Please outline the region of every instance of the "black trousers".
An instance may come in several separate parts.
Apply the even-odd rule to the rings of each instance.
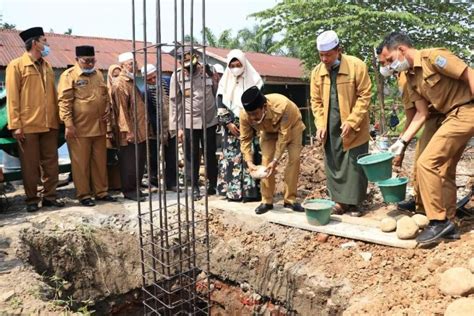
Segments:
[[[186,162],[187,180],[191,182],[191,167],[192,165],[193,179],[193,187],[199,187],[199,172],[201,152],[203,152],[204,146],[204,133],[203,129],[185,129],[185,142],[186,156],[185,154]],[[207,127],[206,136],[207,144],[207,176],[209,188],[216,188],[217,184],[218,166],[216,154],[216,130],[217,126]],[[191,132],[193,136],[192,145],[191,142]]]
[[[146,160],[146,142],[138,143],[138,156],[136,157],[134,144],[130,144],[126,146],[120,146],[119,157],[120,165],[121,187],[122,192],[124,196],[136,196],[137,184],[137,177],[139,185],[141,184],[144,173],[144,169]],[[138,175],[136,172],[136,161],[138,161]]]
[[[169,139],[167,143],[164,147],[165,169],[164,171],[166,187],[168,188],[173,187],[177,185],[177,169],[176,148],[177,136]],[[158,158],[158,154],[157,139],[149,139],[150,163],[150,173],[151,175],[150,180],[158,182],[158,172],[157,168]],[[161,162],[160,164],[160,170],[161,168]]]

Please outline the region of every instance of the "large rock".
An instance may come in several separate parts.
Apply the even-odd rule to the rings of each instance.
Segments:
[[[429,219],[424,215],[420,214],[416,214],[412,216],[412,218],[420,229],[422,229],[429,225]]]
[[[397,226],[397,223],[395,219],[391,217],[387,217],[383,219],[382,219],[380,223],[380,228],[382,232],[391,232],[395,230]]]
[[[459,267],[451,268],[447,270],[442,274],[440,279],[439,288],[442,293],[446,295],[455,296],[463,296],[469,294],[474,288],[474,278],[470,270],[465,268]]]
[[[458,299],[450,304],[447,308],[445,312],[444,316],[472,316],[474,312],[474,297],[469,297],[471,298],[462,298]]]
[[[470,259],[469,262],[469,268],[472,273],[474,273],[474,257]]]
[[[407,216],[405,216],[398,220],[397,223],[396,232],[399,239],[411,239],[415,238],[419,229],[419,228],[415,221],[411,218]]]

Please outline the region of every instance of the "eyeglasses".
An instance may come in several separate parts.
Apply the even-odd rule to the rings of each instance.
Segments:
[[[81,58],[79,59],[81,63],[88,64],[93,64],[97,61],[96,60],[95,58]]]

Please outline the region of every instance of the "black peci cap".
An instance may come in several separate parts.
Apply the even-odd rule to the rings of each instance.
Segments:
[[[75,51],[76,49],[76,57],[95,56],[95,51],[93,46],[89,46],[85,45],[86,46],[76,46]]]
[[[19,33],[19,35],[24,42],[25,42],[30,39],[33,38],[41,36],[44,36],[44,32],[42,27],[35,27],[28,29]]]
[[[252,86],[243,93],[241,99],[242,104],[246,112],[251,112],[261,107],[265,104],[266,100],[265,96],[263,95],[257,86]]]

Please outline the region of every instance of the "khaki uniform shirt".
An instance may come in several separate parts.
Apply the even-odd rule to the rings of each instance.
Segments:
[[[193,123],[193,129],[203,129],[203,116],[202,111],[204,110],[207,127],[215,126],[218,122],[217,117],[217,109],[213,91],[212,78],[206,75],[205,86],[203,80],[202,70],[193,74],[193,94],[191,97],[191,81],[189,77],[185,76],[183,85],[181,70],[178,70],[177,73],[173,73],[170,82],[170,97],[169,101],[170,107],[170,130],[176,130],[176,120],[178,120],[178,129],[191,129],[191,119]],[[183,97],[184,99],[185,125],[183,122],[182,103]],[[176,92],[176,77],[178,77],[178,89]],[[194,101],[191,107],[191,99]]]
[[[109,98],[107,88],[102,73],[97,70],[91,74],[87,74],[83,73],[79,65],[77,65],[63,72],[60,78],[58,87],[60,116],[66,127],[74,126],[78,137],[92,137],[106,135],[107,122],[103,119],[109,107]]]
[[[468,66],[459,58],[446,49],[438,48],[429,49],[419,50],[415,55],[413,69],[407,73],[408,87],[408,91],[411,103],[419,100],[424,99],[434,107],[438,111],[445,114],[456,107],[473,101],[470,89],[467,83],[460,79],[461,75]]]
[[[145,105],[140,92],[131,78],[129,78],[124,70],[123,70],[119,76],[117,82],[112,87],[112,96],[115,104],[118,110],[118,125],[120,134],[119,141],[120,146],[126,146],[129,144],[126,139],[126,133],[134,133],[137,144],[145,141],[147,137],[146,130],[147,124],[145,111],[146,113]],[[134,91],[135,89],[137,114],[136,119],[138,125],[136,135],[135,132],[135,116]]]
[[[369,117],[368,110],[370,105],[371,95],[371,83],[365,63],[356,57],[342,54],[341,61],[337,78],[337,91],[341,120],[341,124],[347,122],[355,130],[346,137],[342,138],[344,150],[348,150],[365,143],[369,140]],[[315,124],[318,129],[327,129],[328,116],[329,110],[331,81],[328,70],[322,62],[313,69],[311,76],[311,105],[313,113],[315,117]]]
[[[248,115],[245,110],[241,110],[240,115],[240,130],[241,150],[246,162],[252,162],[252,154],[251,150],[253,137],[258,133],[273,133],[278,134],[274,159],[279,160],[291,139],[291,131],[296,128],[299,134],[303,132],[305,128],[300,111],[296,104],[286,97],[280,94],[267,94],[266,111],[265,117],[261,123],[254,125],[249,119]]]
[[[414,108],[415,106],[413,102],[410,102],[407,83],[407,77],[406,72],[400,72],[397,79],[399,90],[399,91],[401,95],[402,102],[405,110],[408,110]]]
[[[59,129],[59,116],[57,104],[57,94],[55,86],[55,78],[53,70],[50,64],[45,59],[35,62],[26,51],[22,56],[11,61],[7,67],[6,72],[7,105],[8,113],[8,128],[11,130],[22,128],[24,133],[36,133],[47,132],[51,129]]]

